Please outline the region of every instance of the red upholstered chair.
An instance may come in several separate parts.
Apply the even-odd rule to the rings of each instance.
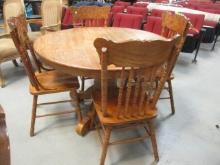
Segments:
[[[192,53],[195,49],[196,51],[195,56],[193,60],[193,62],[196,62],[196,60],[200,46],[200,44],[202,40],[202,27],[204,23],[204,15],[200,14],[183,13],[190,21],[192,25],[192,26],[189,30],[187,36],[186,41],[183,48],[183,52],[187,52]]]
[[[111,26],[112,26],[114,15],[118,13],[123,13],[123,12],[125,8],[126,7],[122,6],[113,5],[110,12],[108,20],[108,25]]]
[[[124,6],[126,8],[132,4],[130,2],[126,2],[118,0],[118,1],[115,2],[114,5],[119,6]]]
[[[211,49],[212,50],[214,50],[218,35],[218,22],[205,20],[203,26],[204,29],[206,30],[204,34],[203,33],[203,37],[202,42],[205,43],[213,43],[213,45]]]
[[[147,8],[140,7],[128,6],[127,9],[127,13],[129,14],[133,14],[142,15],[144,20],[146,20],[147,12]]]
[[[147,7],[149,3],[145,2],[141,2],[143,3],[134,3],[133,6],[138,7],[140,7],[147,8]]]
[[[161,35],[162,27],[162,18],[160,17],[148,16],[147,18],[147,22],[148,23],[144,24],[144,30],[147,31]]]
[[[64,29],[72,28],[73,26],[72,25],[73,21],[72,17],[73,19],[72,13],[70,8],[66,8],[63,19],[62,20],[61,28]]]
[[[114,16],[113,21],[113,25],[111,26],[116,27],[122,27],[127,28],[140,29],[142,24],[143,18],[144,17],[140,15],[130,14],[118,13]]]

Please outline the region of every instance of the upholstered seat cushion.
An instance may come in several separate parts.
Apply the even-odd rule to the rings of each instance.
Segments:
[[[10,60],[12,60],[18,58],[19,56],[18,52],[11,38],[4,38],[0,39],[0,63],[3,62]]]
[[[38,37],[42,35],[42,33],[40,32],[28,32],[28,35],[31,41],[35,41]]]

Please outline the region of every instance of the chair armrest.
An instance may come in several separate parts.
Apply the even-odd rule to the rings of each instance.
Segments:
[[[50,32],[57,31],[61,29],[61,24],[59,23],[57,24],[46,26],[42,26],[41,28],[41,32],[44,34],[46,31]]]
[[[0,39],[5,38],[10,38],[11,37],[10,34],[4,33],[2,34],[0,34]]]
[[[34,24],[38,24],[42,25],[42,19],[28,19],[26,20],[28,24],[33,23]]]
[[[4,24],[0,24],[0,28],[3,29],[5,28]]]

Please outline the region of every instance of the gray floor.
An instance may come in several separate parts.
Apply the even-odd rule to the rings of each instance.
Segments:
[[[181,54],[175,69],[175,79],[173,83],[175,98],[176,114],[170,117],[170,107],[168,100],[160,100],[158,106],[158,116],[155,122],[160,159],[158,164],[163,165],[220,165],[220,129],[216,129],[216,124],[220,124],[220,91],[219,87],[220,77],[220,48],[218,43],[215,51],[211,52],[207,50],[211,45],[202,45],[197,64],[191,64],[192,54]],[[101,151],[101,147],[96,132],[90,132],[87,136],[83,137],[78,136],[74,131],[76,122],[74,115],[59,117],[53,117],[38,119],[36,123],[36,128],[37,134],[34,138],[29,137],[29,132],[32,102],[32,98],[28,91],[28,80],[22,67],[16,68],[9,62],[2,65],[3,71],[7,80],[7,86],[0,90],[0,102],[6,111],[8,128],[11,144],[11,149],[12,165],[71,165],[75,164],[84,165],[96,165],[99,161]],[[154,164],[154,160],[150,142],[151,141],[147,140],[143,142],[126,145],[111,146],[107,156],[106,165],[129,165],[134,164],[145,165]],[[113,138],[140,134],[140,130],[121,134],[122,133],[114,133]],[[50,106],[49,109],[59,109],[70,108],[70,105],[61,105],[57,106]],[[54,99],[58,99],[68,97],[68,94],[54,95]],[[46,108],[42,107],[38,112],[44,113]],[[53,99],[47,96],[40,99],[42,100]]]

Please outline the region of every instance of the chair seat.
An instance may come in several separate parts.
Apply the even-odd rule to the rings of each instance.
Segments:
[[[30,85],[30,93],[34,95],[38,95],[50,93],[56,93],[60,92],[69,91],[72,89],[78,89],[79,87],[79,85],[78,78],[70,75],[59,72],[55,70],[51,71],[48,71],[40,73],[35,73],[37,79],[43,88],[42,88],[38,90],[32,85]]]
[[[0,39],[0,63],[3,62],[15,59],[19,57],[19,54],[11,38],[4,38]]]
[[[132,117],[119,117],[121,118],[116,117],[118,97],[118,89],[114,88],[116,89],[107,90],[109,91],[107,104],[107,108],[108,116],[106,117],[104,117],[102,112],[101,109],[101,91],[99,90],[94,91],[92,95],[92,97],[96,112],[99,118],[100,122],[104,124],[105,125],[117,125],[133,123],[151,119],[156,117],[157,116],[157,112],[156,108],[152,108],[143,106],[143,109],[145,109],[145,115],[140,115],[137,113],[132,115]],[[132,104],[130,107],[129,105],[128,111],[138,112],[138,110],[137,106],[133,107]],[[123,105],[121,108],[124,109]]]
[[[28,35],[30,39],[32,42],[36,40],[36,39],[42,35],[42,33],[37,31],[38,32],[28,32]]]

